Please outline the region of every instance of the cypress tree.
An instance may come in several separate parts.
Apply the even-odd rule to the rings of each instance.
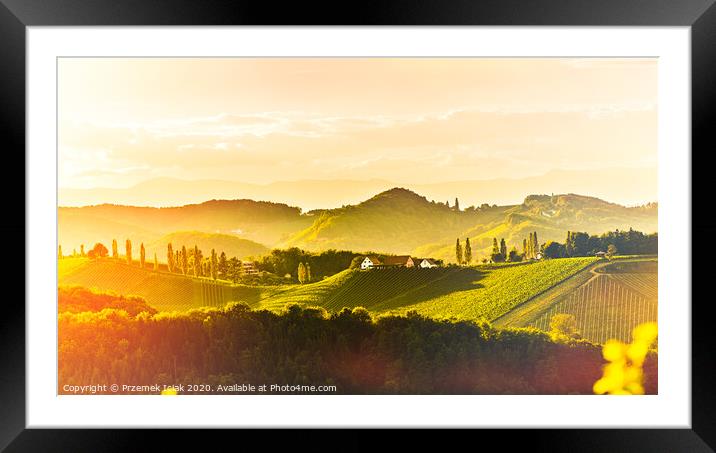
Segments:
[[[527,244],[527,257],[530,259],[534,258],[533,247],[534,246],[533,235],[531,231],[529,234],[529,238]]]
[[[201,274],[201,262],[197,245],[196,244],[194,248],[193,259],[193,272],[195,277],[200,276]]]
[[[455,211],[460,211],[459,202],[457,197],[456,196],[454,207],[453,207]]]
[[[114,239],[112,241],[112,258],[117,259],[119,258],[118,251],[118,246],[117,241],[118,240]]]
[[[217,279],[217,255],[215,249],[212,249],[211,251],[210,272],[212,279],[215,280]]]
[[[175,263],[174,259],[175,257],[172,245],[171,243],[168,243],[167,250],[167,264],[169,272],[174,272]]]
[[[298,280],[300,284],[303,284],[306,280],[306,270],[305,266],[303,262],[300,262],[298,266],[297,275]]]
[[[157,256],[156,251],[154,254],[154,271],[157,272],[158,272],[159,268]]]
[[[492,253],[494,255],[496,255],[500,253],[500,249],[496,238],[493,238],[493,242]]]
[[[186,247],[182,244],[181,255],[181,262],[182,272],[185,276],[186,275],[188,270],[188,259]]]
[[[80,256],[84,257],[85,256],[84,245],[85,244],[81,244],[80,249]]]
[[[470,264],[472,260],[472,256],[471,245],[468,237],[465,241],[464,255],[464,259],[465,263],[469,265]]]
[[[456,250],[455,248],[457,264],[459,265],[463,263],[463,253],[462,246],[461,246],[459,238],[457,238],[456,241]]]
[[[507,255],[507,250],[506,243],[504,238],[501,238],[500,245],[500,254],[506,261]]]
[[[144,269],[145,267],[145,260],[146,256],[145,255],[145,249],[143,243],[144,242],[140,243],[140,268]]]
[[[225,278],[227,274],[227,258],[226,253],[222,251],[219,257],[218,262],[218,274],[223,277]]]
[[[567,237],[565,243],[565,253],[567,257],[571,257],[573,254],[573,245],[572,241],[573,239],[571,231],[567,230]]]
[[[528,257],[527,248],[527,242],[526,238],[523,238],[523,255],[526,259]]]
[[[63,257],[62,248],[60,244],[58,247],[58,259],[62,259]]]
[[[540,253],[540,247],[537,236],[537,231],[533,232],[533,241],[534,239],[533,252],[535,258],[536,258],[538,253]]]
[[[128,238],[125,243],[126,255],[127,264],[132,264],[132,247],[131,242]]]

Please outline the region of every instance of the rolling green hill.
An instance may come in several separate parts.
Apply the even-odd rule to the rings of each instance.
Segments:
[[[66,258],[58,261],[58,282],[60,286],[79,286],[100,291],[110,291],[122,296],[140,296],[153,307],[160,311],[180,311],[203,306],[221,306],[231,301],[241,301],[256,307],[260,300],[282,289],[274,286],[256,286],[234,285],[223,282],[215,282],[209,279],[188,277],[164,272],[154,272],[111,259],[90,260],[83,258]]]
[[[658,206],[625,207],[596,198],[572,194],[560,195],[529,195],[521,205],[507,206],[485,206],[458,211],[441,203],[436,203],[405,189],[393,188],[357,205],[322,211],[311,226],[290,237],[286,244],[312,250],[335,248],[358,250],[373,250],[438,258],[449,262],[454,261],[455,238],[470,238],[475,258],[479,260],[490,253],[493,238],[505,238],[509,247],[516,246],[521,251],[522,240],[535,230],[541,242],[551,240],[564,241],[567,231],[585,231],[595,235],[618,229],[625,230],[631,228],[649,233],[657,230]]]
[[[449,317],[492,320],[538,294],[554,286],[594,262],[594,258],[571,258],[530,263],[424,269],[401,268],[364,271],[348,270],[311,284],[274,286],[244,286],[147,270],[110,259],[91,260],[79,258],[59,260],[60,286],[81,286],[102,291],[111,291],[124,296],[136,295],[143,297],[149,304],[161,311],[179,310],[202,306],[219,306],[231,301],[243,301],[254,307],[279,310],[291,303],[320,306],[334,312],[346,307],[362,306],[375,313],[416,311],[434,317]]]
[[[427,269],[415,269],[403,268],[363,271],[346,271],[320,282],[296,287],[268,297],[261,302],[261,308],[276,309],[293,302],[321,306],[330,311],[337,311],[344,307],[351,308],[361,306],[375,313],[401,313],[411,310],[432,317],[454,317],[462,319],[479,319],[492,320],[538,294],[556,285],[593,263],[595,258],[571,258],[530,263],[466,267],[454,267]]]
[[[625,207],[592,197],[571,194],[561,195],[529,195],[521,205],[471,207],[458,210],[441,202],[435,202],[404,188],[392,188],[358,204],[335,209],[317,210],[302,214],[300,209],[283,204],[245,200],[213,200],[201,204],[162,208],[103,205],[74,208],[58,208],[59,242],[67,254],[82,243],[88,248],[97,241],[109,245],[114,238],[121,244],[128,238],[135,243],[156,244],[159,260],[163,261],[163,236],[185,231],[224,235],[202,239],[207,248],[235,247],[237,256],[261,252],[258,247],[247,252],[248,242],[240,244],[223,236],[233,236],[272,248],[296,246],[314,252],[330,249],[379,252],[437,258],[453,262],[455,238],[470,238],[475,262],[488,255],[494,238],[505,238],[509,247],[516,246],[521,250],[522,240],[535,230],[541,243],[551,240],[564,241],[567,231],[585,231],[592,234],[632,228],[648,233],[657,231],[658,207],[654,204],[641,207]]]
[[[311,226],[292,236],[288,241],[288,245],[301,247],[310,250],[321,250],[331,248],[353,250],[371,250],[401,254],[409,254],[422,245],[437,242],[449,237],[454,238],[462,232],[474,226],[494,222],[496,218],[501,218],[509,207],[498,207],[469,212],[455,210],[441,203],[433,202],[411,191],[399,187],[381,193],[362,203],[337,209],[323,211]]]

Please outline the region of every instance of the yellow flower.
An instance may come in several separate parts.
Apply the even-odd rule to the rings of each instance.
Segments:
[[[627,349],[627,357],[631,360],[634,365],[640,366],[642,365],[647,354],[649,348],[649,344],[645,343],[635,342],[630,345]]]
[[[624,358],[626,348],[624,344],[617,340],[609,340],[604,344],[602,353],[605,360],[612,362],[615,362]]]
[[[644,323],[637,326],[633,329],[632,334],[633,339],[635,342],[646,343],[650,345],[656,340],[658,332],[657,323],[651,322],[647,322],[649,323]]]
[[[657,337],[658,332],[656,323],[651,322],[638,325],[632,331],[633,342],[628,345],[614,339],[609,340],[603,345],[602,355],[609,363],[603,367],[603,377],[596,381],[593,386],[593,393],[598,394],[625,395],[644,394],[643,379],[643,371],[642,367],[650,347]]]

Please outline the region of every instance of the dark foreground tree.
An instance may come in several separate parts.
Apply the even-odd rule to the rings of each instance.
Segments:
[[[246,304],[230,304],[223,308],[204,308],[182,313],[156,315],[141,299],[92,294],[88,292],[61,288],[59,293],[58,346],[58,381],[60,392],[64,385],[85,385],[90,382],[130,382],[137,385],[187,383],[219,384],[280,382],[295,385],[335,385],[338,394],[591,394],[593,385],[601,376],[604,363],[599,345],[567,338],[556,341],[549,334],[530,329],[500,330],[484,322],[435,320],[410,312],[402,316],[384,316],[373,318],[364,308],[344,309],[330,314],[322,309],[288,305],[280,314],[250,309]],[[657,386],[657,356],[650,353],[644,367],[646,392],[655,394]],[[559,331],[571,332],[568,322]]]

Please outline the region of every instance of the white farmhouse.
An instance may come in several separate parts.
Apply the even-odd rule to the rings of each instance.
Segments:
[[[416,265],[421,268],[431,268],[438,267],[438,265],[433,259],[429,258],[425,258],[423,259],[414,259],[415,262],[419,264]]]
[[[360,266],[361,269],[364,270],[373,268],[374,266],[381,265],[382,263],[378,258],[378,257],[374,255],[370,255],[365,257]]]

